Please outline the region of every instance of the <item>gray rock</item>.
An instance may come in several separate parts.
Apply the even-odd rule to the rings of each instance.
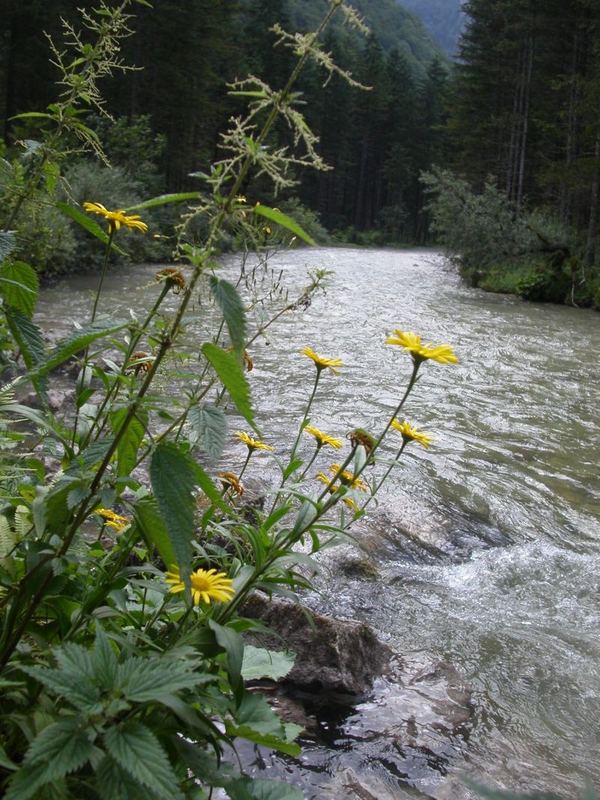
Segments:
[[[270,636],[261,634],[257,637],[262,646],[281,649],[283,640],[286,649],[296,653],[296,664],[285,680],[295,686],[315,694],[327,695],[327,701],[350,699],[355,700],[369,692],[375,679],[389,670],[393,652],[384,644],[379,641],[371,628],[365,624],[336,619],[310,611],[301,605],[290,601],[276,600],[269,601],[266,597],[256,594],[248,600],[243,609],[245,616],[262,620],[275,634]]]

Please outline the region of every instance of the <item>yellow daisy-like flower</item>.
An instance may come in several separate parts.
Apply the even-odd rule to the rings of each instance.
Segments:
[[[191,591],[193,602],[196,606],[201,603],[210,604],[211,600],[218,602],[229,602],[234,595],[233,582],[224,572],[218,572],[214,568],[209,570],[198,569],[190,575]],[[166,573],[165,577],[166,583],[171,584],[170,593],[179,593],[184,591],[185,587],[177,567],[173,566],[171,570]]]
[[[321,431],[317,428],[313,426],[308,425],[304,428],[304,432],[314,437],[317,443],[317,447],[319,448],[325,445],[329,445],[335,449],[340,449],[343,445],[342,441],[327,434]]]
[[[420,336],[412,332],[407,332],[397,329],[393,331],[393,336],[389,337],[385,340],[385,344],[396,345],[402,347],[412,354],[413,360],[417,363],[426,360],[432,360],[444,364],[454,364],[458,363],[458,359],[453,350],[452,346],[448,344],[437,345],[423,344]]]
[[[411,426],[406,420],[402,422],[396,419],[392,419],[391,426],[400,433],[405,442],[415,441],[422,445],[424,448],[428,448],[433,440],[432,437]]]
[[[323,357],[314,352],[311,348],[307,346],[302,350],[302,354],[311,359],[315,364],[316,368],[320,371],[328,367],[335,374],[339,374],[338,368],[343,367],[343,363],[340,358],[332,359]]]
[[[127,215],[124,210],[120,209],[112,211],[108,210],[105,206],[99,203],[88,202],[84,202],[83,207],[85,211],[99,215],[103,217],[108,221],[109,227],[109,232],[114,232],[119,230],[122,225],[130,229],[136,229],[146,234],[148,227],[141,219],[139,215]]]
[[[354,489],[359,489],[360,491],[367,492],[368,488],[364,481],[359,477],[355,477],[353,473],[348,470],[343,470],[339,476],[338,476],[342,484],[346,485]],[[332,474],[335,475],[340,471],[340,464],[332,464],[329,469]]]
[[[250,450],[255,450],[257,449],[269,451],[273,451],[275,449],[270,445],[266,444],[266,443],[259,440],[254,439],[246,433],[242,431],[237,431],[236,435],[240,441],[247,445]]]
[[[94,512],[103,518],[105,525],[113,529],[118,533],[122,532],[125,528],[129,526],[130,521],[127,517],[120,515],[109,509],[99,508]]]

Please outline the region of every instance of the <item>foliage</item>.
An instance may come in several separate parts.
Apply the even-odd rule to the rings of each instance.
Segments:
[[[334,544],[364,512],[411,442],[429,438],[406,425],[400,440],[387,437],[427,361],[456,362],[450,346],[422,345],[418,336],[398,330],[390,341],[413,356],[409,385],[386,414],[376,437],[356,427],[335,463],[314,482],[311,470],[326,469],[326,434],[306,448],[310,417],[324,384],[342,363],[304,349],[308,398],[290,451],[273,456],[282,476],[278,486],[268,489],[264,507],[245,506],[243,480],[274,448],[259,437],[263,415],[253,406],[248,372],[252,367],[251,346],[284,314],[307,307],[327,276],[317,270],[297,297],[290,298],[270,269],[264,225],[310,241],[303,224],[280,208],[249,203],[239,190],[256,173],[277,186],[290,184],[299,165],[322,167],[293,85],[307,63],[323,64],[317,40],[337,13],[354,14],[342,0],[333,0],[314,35],[301,37],[296,67],[280,93],[254,77],[232,89],[251,86],[247,115],[235,118],[224,136],[225,154],[203,177],[202,191],[138,200],[125,168],[107,173],[80,161],[80,147],[105,155],[96,131],[80,121],[80,110],[105,111],[97,81],[119,65],[119,41],[128,34],[127,0],[83,14],[87,36],[67,25],[67,47],[53,46],[64,92],[48,112],[27,118],[41,121],[40,139],[22,182],[8,191],[6,226],[0,233],[0,291],[4,369],[15,377],[0,393],[0,439],[9,449],[0,513],[0,792],[9,800],[43,797],[140,798],[207,800],[218,786],[233,800],[300,800],[299,790],[276,781],[254,780],[224,758],[239,738],[295,757],[300,727],[281,721],[262,694],[247,689],[246,680],[283,677],[293,665],[289,654],[245,647],[244,635],[260,624],[244,617],[244,600],[253,592],[288,595],[307,585],[306,564],[322,547]],[[49,201],[48,175],[73,193],[52,207],[80,226],[91,246],[105,249],[90,318],[48,350],[33,317],[38,291],[36,270],[20,259],[19,223]],[[103,283],[111,258],[122,255],[124,244],[146,234],[150,210],[185,202],[174,245],[179,265],[157,271],[155,302],[141,318],[116,319],[103,304]],[[236,281],[221,278],[215,256],[224,233],[241,237],[246,249]],[[77,372],[72,399],[55,415],[48,407],[53,371],[75,364]],[[214,475],[214,463],[229,441],[229,419],[252,430],[238,432],[236,442],[245,455],[242,466]],[[182,338],[192,301],[207,307],[206,326],[198,330],[192,353]],[[99,193],[106,178],[123,189],[118,207]],[[278,147],[276,127],[284,119],[296,150]],[[39,411],[18,400],[32,389],[37,395]],[[175,302],[167,314],[164,300],[172,294]],[[193,233],[199,220],[204,236]],[[27,425],[15,434],[14,423]]]
[[[432,229],[471,284],[487,290],[513,293],[532,301],[592,305],[597,271],[585,268],[583,250],[575,231],[549,214],[539,211],[517,214],[513,205],[489,177],[481,192],[474,192],[466,181],[447,171],[438,170],[421,176],[430,197],[428,209],[432,216]]]

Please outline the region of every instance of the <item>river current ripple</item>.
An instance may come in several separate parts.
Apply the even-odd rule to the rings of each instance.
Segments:
[[[306,283],[306,269],[319,267],[336,271],[326,294],[318,296],[307,310],[282,318],[267,340],[259,340],[251,350],[256,367],[250,375],[260,425],[268,442],[288,447],[312,381],[311,363],[298,354],[304,345],[345,362],[341,376],[324,375],[311,422],[339,437],[357,425],[376,431],[394,407],[410,373],[410,359],[397,348],[383,345],[393,328],[419,332],[426,341],[452,343],[461,361],[456,367],[424,363],[421,378],[405,410],[407,418],[436,438],[429,451],[413,447],[364,523],[354,532],[372,542],[374,529],[393,531],[379,560],[380,579],[372,583],[338,573],[334,560],[327,561],[317,603],[323,610],[367,621],[399,652],[427,652],[456,666],[472,689],[475,714],[467,746],[452,769],[456,775],[483,776],[514,788],[552,790],[570,799],[587,779],[600,786],[597,752],[600,722],[600,498],[598,410],[600,406],[600,314],[570,308],[533,304],[464,287],[441,254],[423,250],[314,249],[279,254],[272,263],[292,292]],[[37,315],[43,327],[54,328],[85,318],[90,302],[90,278],[76,278],[45,291]],[[139,266],[109,275],[102,304],[114,315],[144,308],[157,290],[151,285],[155,267]],[[426,549],[402,547],[403,534],[413,533],[428,543]],[[201,327],[202,308],[194,310],[187,335]],[[224,262],[224,274],[233,274],[235,257]],[[274,474],[267,465],[261,478]]]

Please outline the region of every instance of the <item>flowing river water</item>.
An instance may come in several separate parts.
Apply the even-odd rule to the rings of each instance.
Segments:
[[[365,519],[355,530],[358,557],[373,565],[370,578],[341,569],[335,554],[323,559],[323,576],[311,604],[321,610],[370,623],[387,643],[409,659],[436,658],[458,672],[470,692],[470,716],[461,733],[452,739],[450,753],[411,778],[405,751],[403,766],[385,769],[385,758],[373,765],[367,750],[348,763],[331,759],[323,769],[335,770],[335,765],[376,772],[391,797],[468,797],[462,775],[523,790],[553,791],[565,798],[575,797],[587,779],[600,788],[600,765],[597,758],[600,729],[600,425],[600,314],[570,308],[533,304],[464,287],[441,255],[425,250],[314,249],[279,254],[272,263],[292,292],[306,283],[306,267],[335,270],[327,294],[317,296],[309,308],[284,317],[251,349],[256,368],[249,375],[263,437],[280,448],[289,447],[309,392],[314,369],[299,353],[304,345],[345,362],[339,377],[324,374],[311,420],[318,427],[340,437],[357,425],[377,432],[396,404],[410,373],[410,357],[383,340],[395,328],[422,333],[425,341],[453,343],[460,360],[456,367],[427,363],[405,410],[408,419],[436,438],[429,451],[413,445]],[[46,290],[39,306],[39,320],[46,329],[62,329],[89,313],[92,279],[82,277]],[[115,316],[145,308],[157,292],[152,280],[156,267],[139,266],[110,274],[101,305]],[[194,308],[187,333],[190,342],[204,312]],[[262,457],[262,479],[275,477],[267,457]],[[347,792],[338,797],[382,797],[377,792]],[[233,274],[235,258],[225,259],[224,274]],[[316,787],[310,797],[331,796]]]

